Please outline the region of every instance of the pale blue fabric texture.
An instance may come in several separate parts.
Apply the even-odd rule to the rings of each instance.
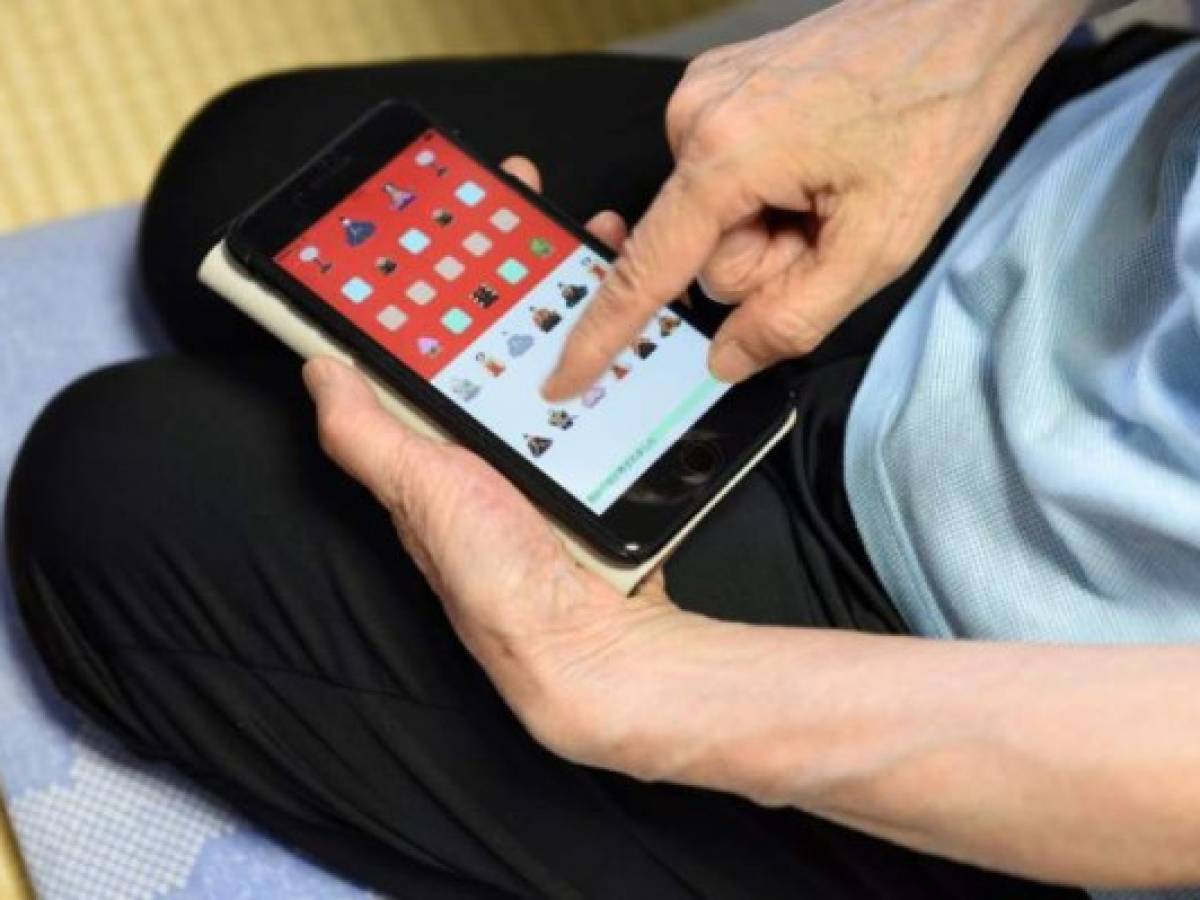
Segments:
[[[846,481],[856,522],[884,586],[913,630],[927,636],[1108,643],[1196,641],[1200,636],[1200,50],[1194,44],[1150,63],[1059,111],[1032,139],[991,189],[893,325],[873,359],[852,408],[846,436]],[[1121,896],[1200,899],[1200,890],[1096,894],[1112,900]]]
[[[995,183],[894,323],[871,362],[849,418],[845,456],[847,489],[869,555],[896,606],[915,632],[926,636],[1080,642],[1189,642],[1200,639],[1200,145],[1200,49],[1194,44],[1151,62],[1055,113]],[[1200,890],[1135,895],[1200,898]]]
[[[1195,43],[1154,61],[1060,110],[1031,140],[991,189],[898,318],[872,360],[847,424],[846,479],[855,518],[880,577],[913,630],[931,636],[1113,642],[1161,642],[1200,639],[1200,170],[1200,50]]]

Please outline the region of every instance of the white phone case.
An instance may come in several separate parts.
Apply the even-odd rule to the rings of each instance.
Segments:
[[[355,366],[355,361],[342,349],[297,313],[271,290],[254,280],[237,265],[222,242],[210,249],[199,270],[199,279],[304,358],[332,356]],[[796,416],[793,411],[781,428],[741,471],[733,478],[653,558],[639,564],[626,566],[599,555],[556,522],[552,523],[567,549],[579,563],[602,577],[623,594],[630,594],[642,579],[667,556],[694,527],[732,488],[792,427]],[[450,437],[411,404],[368,372],[363,371],[385,407],[415,431],[440,441],[451,441]]]

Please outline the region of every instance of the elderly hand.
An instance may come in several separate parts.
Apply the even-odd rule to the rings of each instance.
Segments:
[[[542,390],[548,399],[565,398],[585,390],[660,306],[683,292],[696,275],[712,298],[737,305],[714,340],[709,367],[722,380],[738,382],[773,362],[809,352],[860,303],[910,267],[964,190],[1035,71],[1084,11],[1085,0],[845,0],[778,33],[704,53],[692,62],[669,104],[666,124],[677,167],[626,243],[614,270],[574,329],[558,366]]]
[[[656,647],[678,628],[693,630],[701,618],[683,613],[668,600],[658,573],[632,598],[624,597],[573,561],[545,519],[518,490],[474,453],[413,434],[382,408],[372,390],[355,370],[329,358],[308,362],[304,378],[317,407],[320,438],[327,453],[352,476],[364,484],[390,512],[406,549],[443,601],[453,627],[517,715],[541,743],[566,757],[599,765],[616,764],[603,751],[609,742],[603,731],[619,712],[607,701],[638,690],[626,676],[638,656],[657,654]],[[625,227],[616,213],[604,212],[588,225],[600,239],[619,246]],[[537,172],[527,160],[511,159],[504,167],[537,189]]]

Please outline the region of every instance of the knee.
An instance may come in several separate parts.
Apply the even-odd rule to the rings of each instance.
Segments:
[[[228,222],[299,166],[328,140],[329,130],[337,125],[310,113],[322,81],[314,72],[298,71],[264,75],[233,85],[206,102],[186,123],[168,149],[149,189],[142,222],[141,245],[143,260],[163,249],[173,255],[201,244],[207,247]],[[341,75],[328,80],[341,81]]]
[[[11,550],[23,550],[33,545],[49,547],[61,544],[63,538],[73,536],[69,523],[74,511],[81,508],[76,491],[87,486],[85,458],[90,454],[92,441],[97,435],[97,413],[112,379],[107,370],[87,376],[64,389],[43,409],[20,447],[13,470],[7,497],[6,528]],[[21,552],[13,562],[22,568],[27,556]]]
[[[273,361],[215,362],[170,358],[117,365],[86,376],[65,389],[45,408],[24,441],[15,464],[7,501],[6,528],[13,573],[35,573],[104,621],[96,623],[96,635],[108,635],[133,599],[160,595],[182,575],[171,570],[179,542],[202,544],[227,525],[228,511],[214,502],[224,492],[251,491],[270,463],[265,446],[297,447],[294,456],[308,459],[301,450],[311,444],[311,423],[297,414],[307,409],[294,365]],[[104,603],[103,611],[89,608]]]
[[[122,421],[123,408],[128,405],[123,389],[131,365],[102,370],[82,378],[60,392],[41,413],[22,444],[14,466],[7,499],[6,526],[14,567],[24,569],[34,559],[55,570],[82,558],[98,559],[110,548],[104,546],[106,536],[117,534],[112,526],[119,498],[137,477],[126,463],[127,424]]]
[[[218,363],[171,358],[120,365],[91,374],[62,391],[42,412],[20,449],[10,482],[5,513],[9,565],[18,605],[26,628],[62,691],[77,703],[111,720],[120,692],[108,673],[118,653],[137,648],[153,651],[191,644],[200,628],[191,609],[217,565],[200,566],[198,551],[233,530],[229,508],[216,502],[221,493],[249,494],[271,460],[264,460],[262,446],[303,448],[315,443],[295,414],[301,392],[294,366],[270,362]],[[222,544],[237,553],[236,539]]]
[[[211,530],[223,527],[218,517],[196,515],[211,505],[204,499],[229,478],[213,460],[230,458],[241,440],[251,444],[267,430],[288,427],[273,409],[284,389],[273,370],[231,374],[232,366],[166,358],[119,365],[90,374],[62,391],[42,412],[21,446],[10,482],[5,519],[9,561],[21,610],[40,644],[52,632],[73,625],[76,636],[94,646],[153,643],[162,624],[153,614],[182,580],[176,544],[211,539]]]
[[[121,552],[113,543],[131,535],[121,524],[123,496],[134,490],[137,473],[119,464],[120,443],[111,439],[123,428],[112,411],[125,374],[121,367],[90,375],[61,392],[43,411],[22,446],[10,480],[5,509],[5,529],[9,568],[16,601],[28,634],[59,689],[74,704],[136,745],[139,739],[119,715],[119,689],[108,665],[105,603],[114,596],[112,576],[119,572]]]
[[[231,88],[207,103],[186,125],[168,151],[154,179],[142,212],[138,241],[138,263],[144,283],[167,332],[177,346],[186,351],[280,352],[279,344],[217,298],[195,276],[201,261],[231,220],[302,163],[323,142],[318,127],[323,117],[308,115],[301,105],[302,87],[310,77],[303,72],[262,77]]]
[[[176,136],[164,157],[150,188],[147,199],[147,214],[154,217],[164,205],[174,206],[181,196],[199,201],[230,193],[227,186],[242,179],[245,172],[263,164],[259,161],[274,154],[264,152],[264,146],[256,141],[257,126],[263,118],[274,118],[271,114],[272,99],[291,78],[287,73],[261,76],[232,85],[208,100],[195,112]],[[148,228],[142,235],[151,239],[156,231]],[[208,188],[218,184],[222,187],[218,192]],[[186,223],[177,223],[177,227],[186,227]]]
[[[63,610],[50,608],[80,597],[90,597],[92,588],[100,588],[102,563],[113,554],[112,540],[122,536],[120,497],[131,489],[136,474],[119,463],[121,439],[117,397],[123,376],[122,367],[91,374],[62,391],[41,413],[19,451],[7,492],[5,523],[9,566],[20,607],[40,647],[50,642],[61,646],[63,635],[52,635],[52,625],[63,620]],[[75,619],[83,611],[72,608],[70,618]]]

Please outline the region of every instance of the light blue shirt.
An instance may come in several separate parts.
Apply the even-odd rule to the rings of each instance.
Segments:
[[[1191,641],[1200,639],[1200,168],[1200,47],[1192,43],[1061,109],[1028,143],[988,193],[883,339],[853,405],[846,440],[846,480],[855,519],[884,585],[912,629],[922,635],[1076,642]]]
[[[1193,44],[1153,61],[1055,113],[992,187],[893,325],[872,360],[848,420],[845,467],[851,507],[871,559],[895,604],[914,631],[927,636],[1081,642],[1172,642],[1200,640],[1200,165],[1200,46]],[[1154,895],[1200,898],[1199,890]]]
[[[904,617],[916,632],[932,636],[1114,642],[1200,639],[1200,170],[1200,48],[1193,44],[1152,62],[1060,110],[1031,140],[990,190],[887,334],[870,365],[847,424],[846,479],[854,514],[873,563]]]
[[[849,418],[845,458],[848,493],[866,548],[891,597],[914,632],[928,636],[1082,642],[1163,642],[1200,640],[1200,165],[1200,47],[1192,44],[1151,62],[1055,113],[994,184],[887,334],[870,365]]]

